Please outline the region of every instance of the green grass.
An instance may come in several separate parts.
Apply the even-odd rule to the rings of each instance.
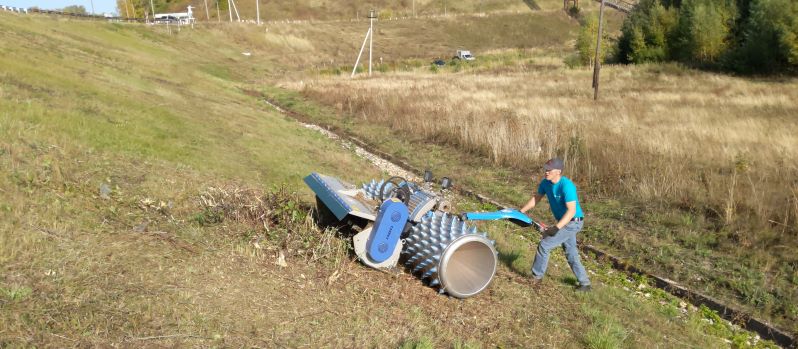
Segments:
[[[705,329],[687,317],[677,318],[648,299],[624,293],[607,268],[589,261],[589,267],[606,286],[584,299],[572,292],[563,255],[555,252],[543,293],[532,292],[522,282],[538,237],[500,225],[484,227],[499,242],[505,263],[487,292],[466,300],[448,299],[405,274],[392,275],[365,268],[352,257],[348,242],[331,231],[318,231],[307,206],[312,197],[300,179],[314,170],[355,182],[380,176],[380,172],[335,143],[276,112],[245,92],[258,87],[251,74],[271,74],[277,67],[246,60],[224,28],[168,35],[158,28],[1,15],[0,104],[0,347],[132,346],[289,347],[328,345],[334,347],[522,347],[530,345],[580,347],[588,340],[582,335],[595,327],[588,314],[605,313],[607,321],[626,330],[623,344],[635,347],[658,342],[663,334],[694,347],[722,346],[721,337],[704,335]],[[316,107],[296,98],[294,106],[308,111]],[[426,159],[446,154],[442,147]],[[461,207],[488,208],[465,202]],[[282,255],[288,267],[277,266]],[[732,331],[722,336],[746,334]]]
[[[585,344],[588,348],[595,349],[605,349],[620,348],[627,336],[626,331],[623,326],[619,324],[617,320],[599,311],[591,309],[586,309],[586,315],[590,317],[592,324],[585,335]]]

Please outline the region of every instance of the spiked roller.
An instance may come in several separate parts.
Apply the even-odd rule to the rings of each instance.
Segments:
[[[494,276],[497,265],[497,253],[494,246],[494,242],[488,239],[485,234],[478,233],[476,227],[470,227],[456,216],[441,212],[429,212],[414,226],[405,241],[402,256],[406,268],[433,287],[438,287],[440,292],[459,298],[467,298],[483,291],[490,283]]]

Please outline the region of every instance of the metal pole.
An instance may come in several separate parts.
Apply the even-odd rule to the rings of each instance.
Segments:
[[[359,63],[360,58],[365,47],[366,42],[370,36],[371,31],[371,27],[367,32],[357,58],[350,77],[354,77],[356,70],[357,67]]]
[[[233,6],[233,10],[235,11],[236,17],[238,22],[241,22],[240,16],[235,3],[235,0],[230,0]]]
[[[204,0],[204,1],[206,16],[207,21],[210,21],[209,12],[207,1],[208,0]]]
[[[256,0],[256,4],[257,20],[257,25],[259,25],[261,24],[260,20],[260,16],[259,5],[260,0]]]
[[[372,72],[372,51],[373,45],[373,13],[370,13],[370,19],[369,40],[369,76],[371,76]]]
[[[594,96],[594,100],[598,100],[599,86],[600,69],[601,61],[600,56],[601,40],[603,28],[603,9],[604,11],[605,0],[601,0],[601,3],[599,17],[599,23],[597,39],[595,55],[594,74],[593,78]]]

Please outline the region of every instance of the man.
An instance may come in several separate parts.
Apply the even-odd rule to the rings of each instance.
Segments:
[[[544,178],[539,185],[536,193],[520,211],[524,213],[534,207],[544,196],[548,198],[552,212],[557,222],[543,232],[543,238],[538,246],[536,255],[531,270],[533,284],[539,284],[544,276],[547,266],[550,251],[558,246],[562,246],[566,254],[567,260],[579,283],[577,291],[588,292],[592,287],[586,271],[581,262],[577,247],[576,234],[582,229],[584,215],[579,204],[576,187],[574,183],[562,174],[564,165],[562,159],[554,158],[547,161],[544,165]]]

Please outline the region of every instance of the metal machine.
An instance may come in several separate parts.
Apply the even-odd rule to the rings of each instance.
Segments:
[[[453,297],[466,298],[476,295],[486,289],[494,277],[498,262],[494,241],[489,240],[486,233],[478,232],[476,227],[468,225],[460,216],[450,213],[447,198],[452,181],[443,177],[438,190],[433,189],[432,175],[427,171],[424,183],[419,184],[397,177],[379,181],[373,180],[358,187],[333,177],[312,173],[303,180],[315,193],[320,214],[329,216],[321,219],[364,226],[362,230],[353,237],[354,252],[365,265],[380,269],[394,268],[401,262],[407,270],[420,278],[430,286]]]
[[[507,208],[493,212],[476,212],[466,213],[462,215],[462,219],[475,221],[482,220],[507,220],[522,227],[527,227],[534,226],[538,231],[543,232],[547,229],[547,226],[542,223],[535,221],[530,217],[516,209]]]

